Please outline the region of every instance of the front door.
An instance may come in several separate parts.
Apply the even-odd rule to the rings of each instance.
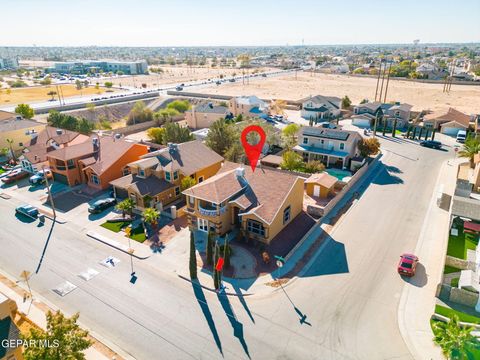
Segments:
[[[313,194],[315,197],[319,197],[320,195],[320,186],[316,185],[314,185],[314,189]]]
[[[198,230],[206,232],[208,232],[208,220],[200,218],[199,217],[197,222],[198,224]]]

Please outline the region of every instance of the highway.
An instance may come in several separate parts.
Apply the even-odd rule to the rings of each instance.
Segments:
[[[421,229],[441,163],[450,156],[448,152],[426,149],[400,139],[381,140],[385,155],[359,200],[338,223],[332,235],[298,277],[281,289],[269,294],[227,298],[194,287],[168,270],[168,251],[134,263],[138,279],[135,285],[130,283],[130,262],[128,256],[86,237],[83,228],[73,223],[55,225],[39,272],[32,277],[30,284],[34,291],[69,314],[79,310],[81,323],[133,358],[140,359],[377,359],[412,359],[398,329],[397,312],[403,286],[422,286],[428,281],[428,270],[420,266],[414,285],[399,277],[396,268],[400,253],[414,250]],[[51,225],[48,220],[44,227],[37,227],[37,223],[23,223],[12,213],[17,200],[0,199],[0,228],[0,269],[17,278],[22,270],[36,271]],[[51,290],[66,280],[79,287],[62,298]],[[111,270],[98,263],[110,254],[122,261]],[[88,282],[77,275],[88,268],[96,269],[100,273]]]

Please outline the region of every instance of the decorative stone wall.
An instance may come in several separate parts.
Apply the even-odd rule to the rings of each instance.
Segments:
[[[479,298],[479,294],[477,293],[461,289],[455,288],[451,288],[450,297],[450,301],[467,306],[474,308],[475,307],[477,303]]]
[[[446,258],[445,265],[451,266],[462,270],[473,270],[473,272],[476,268],[476,266],[475,262],[465,260],[447,255]]]

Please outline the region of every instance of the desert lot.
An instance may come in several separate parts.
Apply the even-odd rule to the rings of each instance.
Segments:
[[[345,75],[318,74],[303,73],[299,72],[296,80],[294,74],[280,77],[260,78],[250,81],[250,85],[242,85],[241,82],[223,84],[219,86],[211,86],[198,89],[200,93],[219,94],[235,96],[244,95],[255,95],[267,99],[281,99],[296,100],[313,95],[324,95],[341,97],[348,95],[351,100],[355,104],[366,98],[372,101],[375,96],[376,78],[364,78]],[[409,103],[414,106],[413,110],[417,111],[426,110],[441,110],[453,107],[469,114],[480,113],[480,85],[452,85],[450,93],[443,93],[443,84],[434,84],[390,79],[387,97],[387,101],[397,101]]]
[[[28,103],[45,101],[51,99],[51,95],[46,95],[51,91],[57,92],[57,86],[52,85],[50,86],[40,86],[20,88],[12,88],[10,94],[7,94],[7,90],[3,88],[0,94],[0,105],[13,105],[21,103]],[[65,98],[76,96],[99,94],[106,92],[105,88],[96,89],[92,86],[78,90],[75,85],[59,85]],[[57,94],[54,99],[58,99]],[[112,89],[108,92],[116,90]]]
[[[234,68],[187,67],[185,66],[177,66],[159,65],[154,68],[160,68],[165,72],[157,74],[152,72],[148,75],[123,76],[107,77],[103,77],[96,80],[102,84],[106,81],[110,81],[116,86],[124,86],[140,88],[145,83],[149,88],[167,85],[177,85],[184,83],[215,78],[219,78],[222,75],[227,78],[233,76],[235,73],[237,77],[242,74],[242,69]],[[267,68],[260,68],[256,71],[260,72],[272,70]]]

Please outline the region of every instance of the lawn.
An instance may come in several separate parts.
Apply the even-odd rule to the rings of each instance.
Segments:
[[[451,284],[449,284],[453,287],[458,287],[459,282],[459,278],[454,278],[451,280]]]
[[[451,266],[446,265],[444,268],[444,274],[448,274],[456,272],[460,272],[462,270]]]
[[[53,85],[49,86],[39,86],[19,88],[10,89],[10,95],[4,88],[0,96],[0,105],[5,104],[9,104],[14,105],[14,104],[45,101],[51,99],[51,96],[46,93],[53,91],[57,92],[57,86]],[[96,90],[94,85],[77,91],[76,85],[69,85],[58,85],[62,93],[65,98],[69,97],[86,95],[101,94],[107,90],[101,87]],[[58,96],[55,94],[55,100],[58,100]]]
[[[130,222],[106,222],[102,224],[101,225],[101,226],[107,229],[116,233],[120,232],[122,229],[130,224]]]
[[[132,230],[130,237],[132,239],[138,242],[143,243],[146,239],[145,233],[142,225]]]
[[[467,250],[475,250],[476,246],[476,242],[470,237],[465,238],[465,235],[462,228],[458,228],[459,236],[449,235],[449,239],[447,251],[447,255],[463,259],[466,259],[467,254]]]
[[[455,314],[458,315],[460,321],[464,322],[473,323],[480,323],[480,317],[478,317],[460,312],[440,305],[436,305],[435,308],[435,313],[441,315],[451,318],[450,317]]]

